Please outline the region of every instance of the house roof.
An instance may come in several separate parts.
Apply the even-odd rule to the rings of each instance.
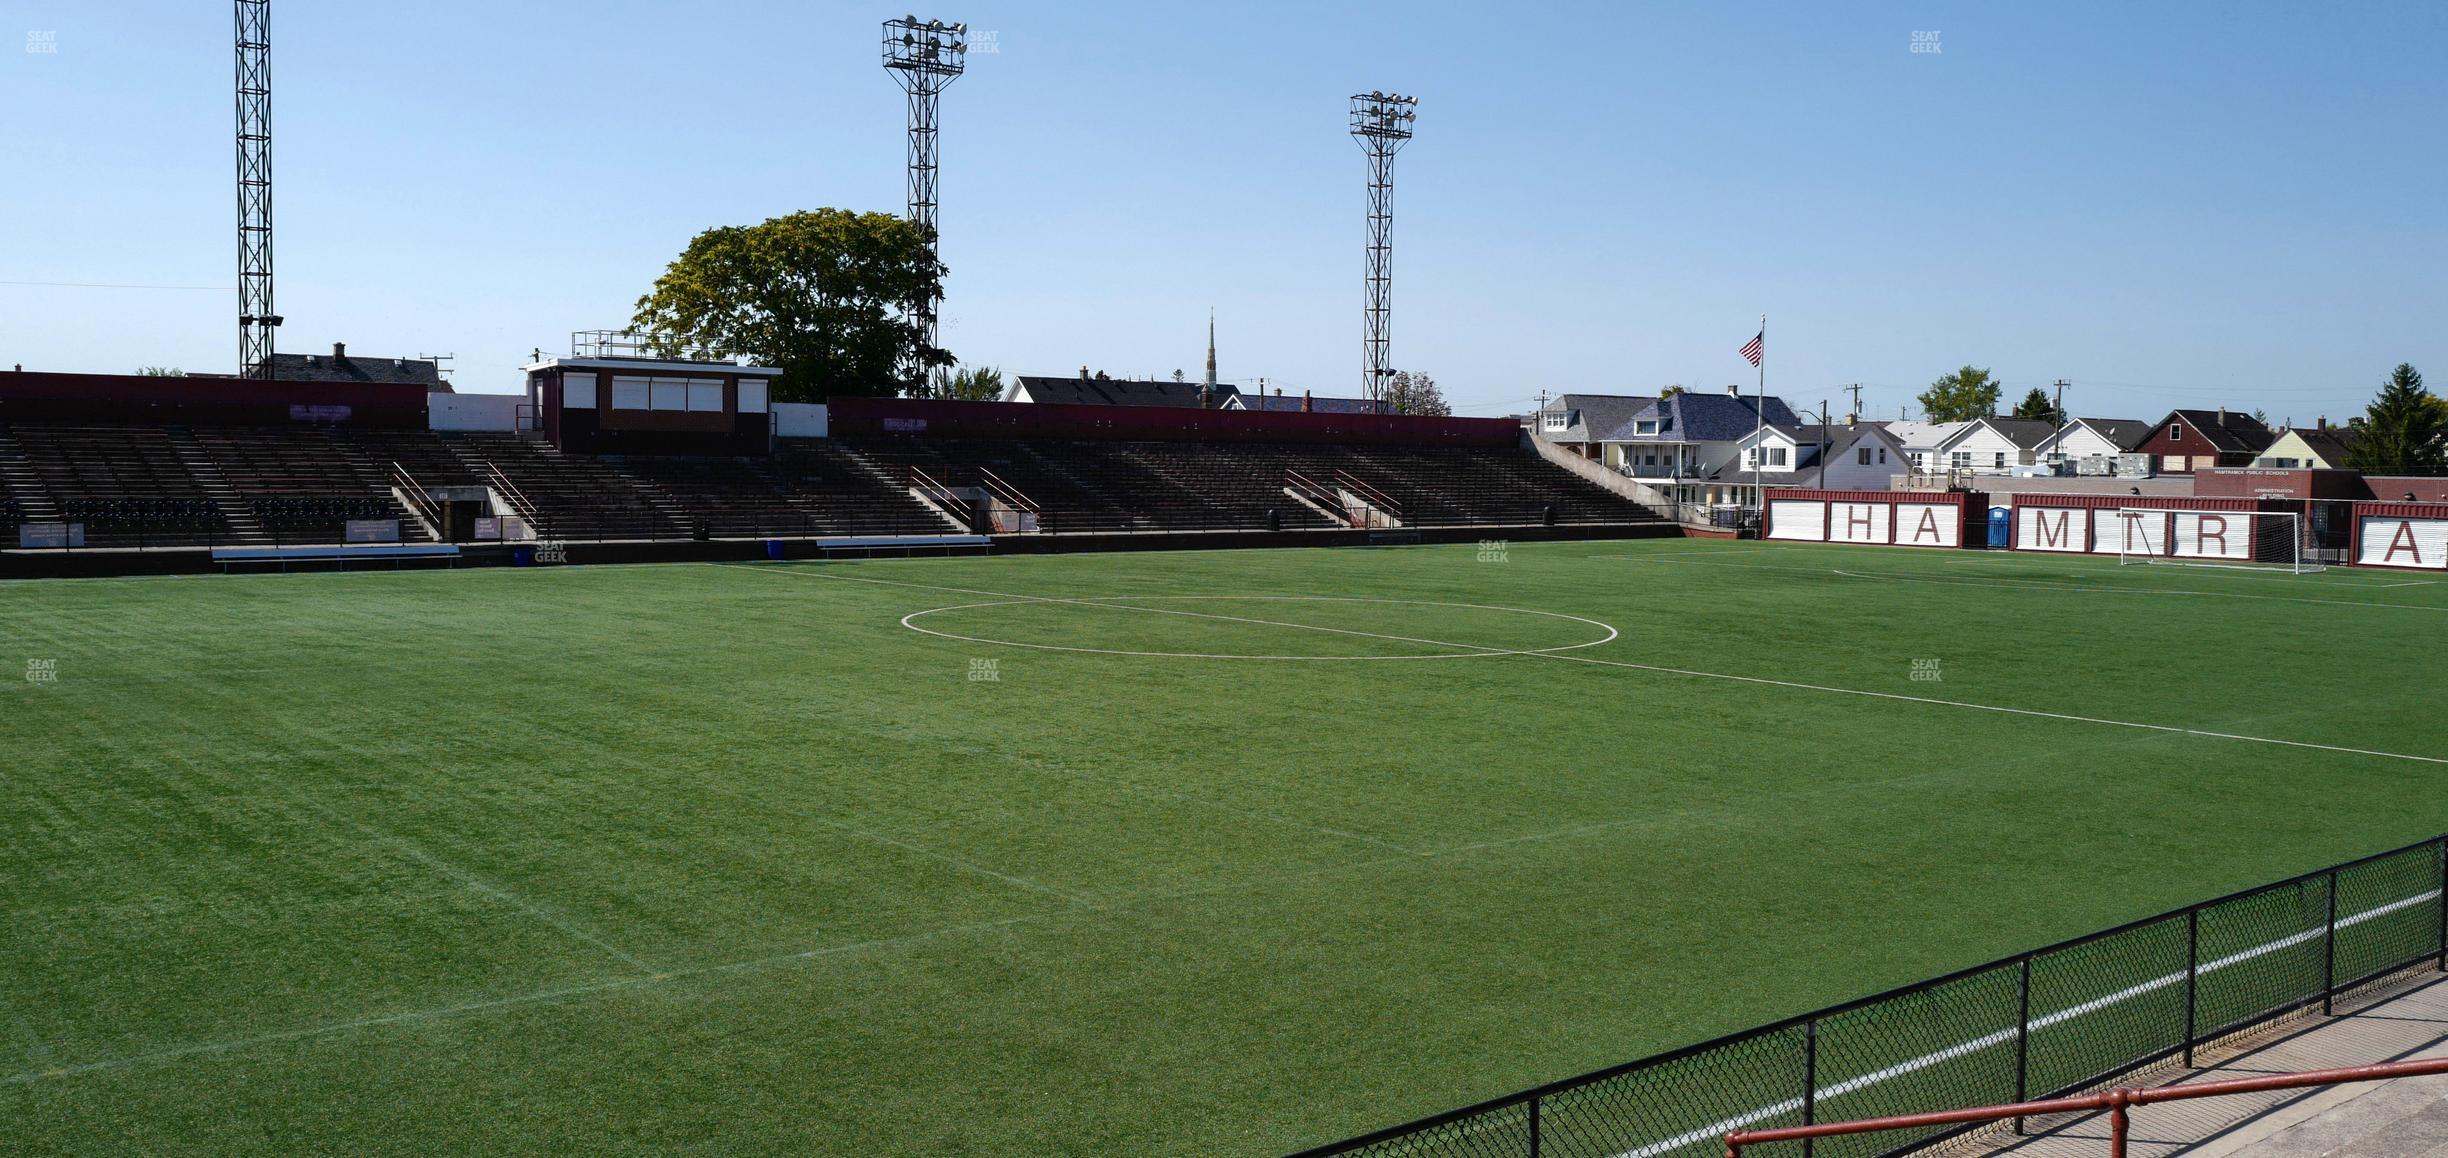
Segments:
[[[1687,392],[1655,401],[1632,415],[1615,430],[1604,435],[1603,442],[1735,442],[1752,434],[1764,422],[1769,425],[1798,425],[1798,419],[1780,398],[1770,395],[1763,400],[1753,395],[1704,394]],[[1636,434],[1634,423],[1654,417],[1661,423],[1656,434]]]
[[[1567,393],[1550,400],[1538,413],[1544,414],[1560,411],[1578,411],[1576,420],[1562,432],[1544,432],[1556,441],[1573,442],[1596,441],[1620,427],[1627,425],[1632,417],[1657,401],[1653,396],[1576,393]]]
[[[2361,432],[2341,427],[2307,429],[2291,428],[2281,431],[2268,449],[2274,448],[2277,442],[2291,435],[2303,444],[2311,453],[2334,465],[2343,465],[2353,443],[2359,439]]]
[[[2249,415],[2227,411],[2177,409],[2151,428],[2151,436],[2180,418],[2219,451],[2233,453],[2256,453],[2269,445],[2277,437],[2266,425]]]
[[[1016,400],[1023,390],[1032,402],[1055,404],[1125,405],[1194,408],[1200,407],[1201,383],[1164,380],[1089,379],[1076,377],[1028,376],[1018,376],[1009,400]],[[1237,392],[1231,387],[1219,384],[1215,389],[1215,400],[1218,405]]]
[[[2121,451],[2131,451],[2140,445],[2154,429],[2154,425],[2145,420],[2117,418],[2075,418],[2069,425],[2080,424],[2115,445]]]
[[[344,354],[276,354],[272,355],[274,375],[280,381],[343,382],[420,385],[430,390],[445,390],[436,361],[424,359],[357,357]]]
[[[1990,430],[2021,450],[2032,450],[2052,439],[2058,433],[2058,426],[2047,420],[1988,417],[1963,423],[1935,445],[1937,450],[1947,450],[1981,429]]]
[[[1255,411],[1302,411],[1304,399],[1310,404],[1306,409],[1315,413],[1358,414],[1379,414],[1388,412],[1387,404],[1381,401],[1347,397],[1238,394],[1240,407]],[[1225,388],[1218,386],[1219,393]]]
[[[1938,423],[1911,421],[1897,421],[1887,425],[1887,429],[1904,447],[1928,450],[1937,448],[1967,424],[1960,422]]]

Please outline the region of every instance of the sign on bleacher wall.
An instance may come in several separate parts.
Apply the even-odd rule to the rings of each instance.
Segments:
[[[1769,504],[1769,523],[1768,538],[1799,541],[1826,541],[1827,503],[1814,501],[1772,500]]]
[[[1955,504],[1878,499],[1774,499],[1769,502],[1768,539],[1872,545],[1894,545],[1953,548],[1961,545],[1963,510]]]
[[[2448,569],[2448,518],[2430,519],[2382,517],[2364,517],[2359,528],[2359,549],[2356,560],[2359,565],[2431,569]]]
[[[2089,551],[2090,511],[2077,508],[2018,506],[2015,511],[2016,522],[2014,547],[2019,550],[2076,553]]]

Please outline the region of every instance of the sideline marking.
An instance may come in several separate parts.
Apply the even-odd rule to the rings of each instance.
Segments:
[[[1716,679],[1759,685],[1910,703],[1950,707],[2035,718],[2141,730],[2448,766],[2448,758],[2364,749],[2227,732],[1937,698],[1647,664],[1547,651],[1518,651],[1511,654],[1697,678]],[[832,576],[813,572],[813,577],[842,579],[856,582],[997,596],[1012,601],[1068,602],[1167,613],[1163,610],[1058,598],[1041,599],[1024,595],[850,576]],[[1444,641],[1408,640],[1452,647],[1475,646]],[[711,564],[732,567],[757,565]]]
[[[1934,575],[1858,572],[1840,568],[1820,569],[1728,562],[1706,562],[1690,559],[1661,560],[1681,565],[1714,566],[1808,576],[1833,574],[1850,578],[1892,581],[2112,594],[2207,597],[2430,612],[2448,612],[2445,606],[2315,598],[2190,589],[2153,589],[2107,585],[2079,585],[2044,582],[2003,577],[1994,579],[1955,578]],[[1641,563],[1653,557],[1624,554],[1587,556]],[[2067,560],[2083,558],[2069,553]],[[2082,576],[2068,574],[2065,578],[2078,579]],[[2372,585],[2372,589],[2382,589],[2388,585]]]

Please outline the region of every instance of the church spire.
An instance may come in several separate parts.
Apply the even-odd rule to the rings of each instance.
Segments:
[[[1204,380],[1204,386],[1209,392],[1213,391],[1217,383],[1217,372],[1214,310],[1211,306],[1210,317],[1210,329]]]

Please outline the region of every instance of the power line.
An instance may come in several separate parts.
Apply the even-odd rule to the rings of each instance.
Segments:
[[[235,290],[235,286],[172,285],[168,284],[106,283],[22,280],[0,280],[0,285],[37,287],[188,291],[230,292]]]

